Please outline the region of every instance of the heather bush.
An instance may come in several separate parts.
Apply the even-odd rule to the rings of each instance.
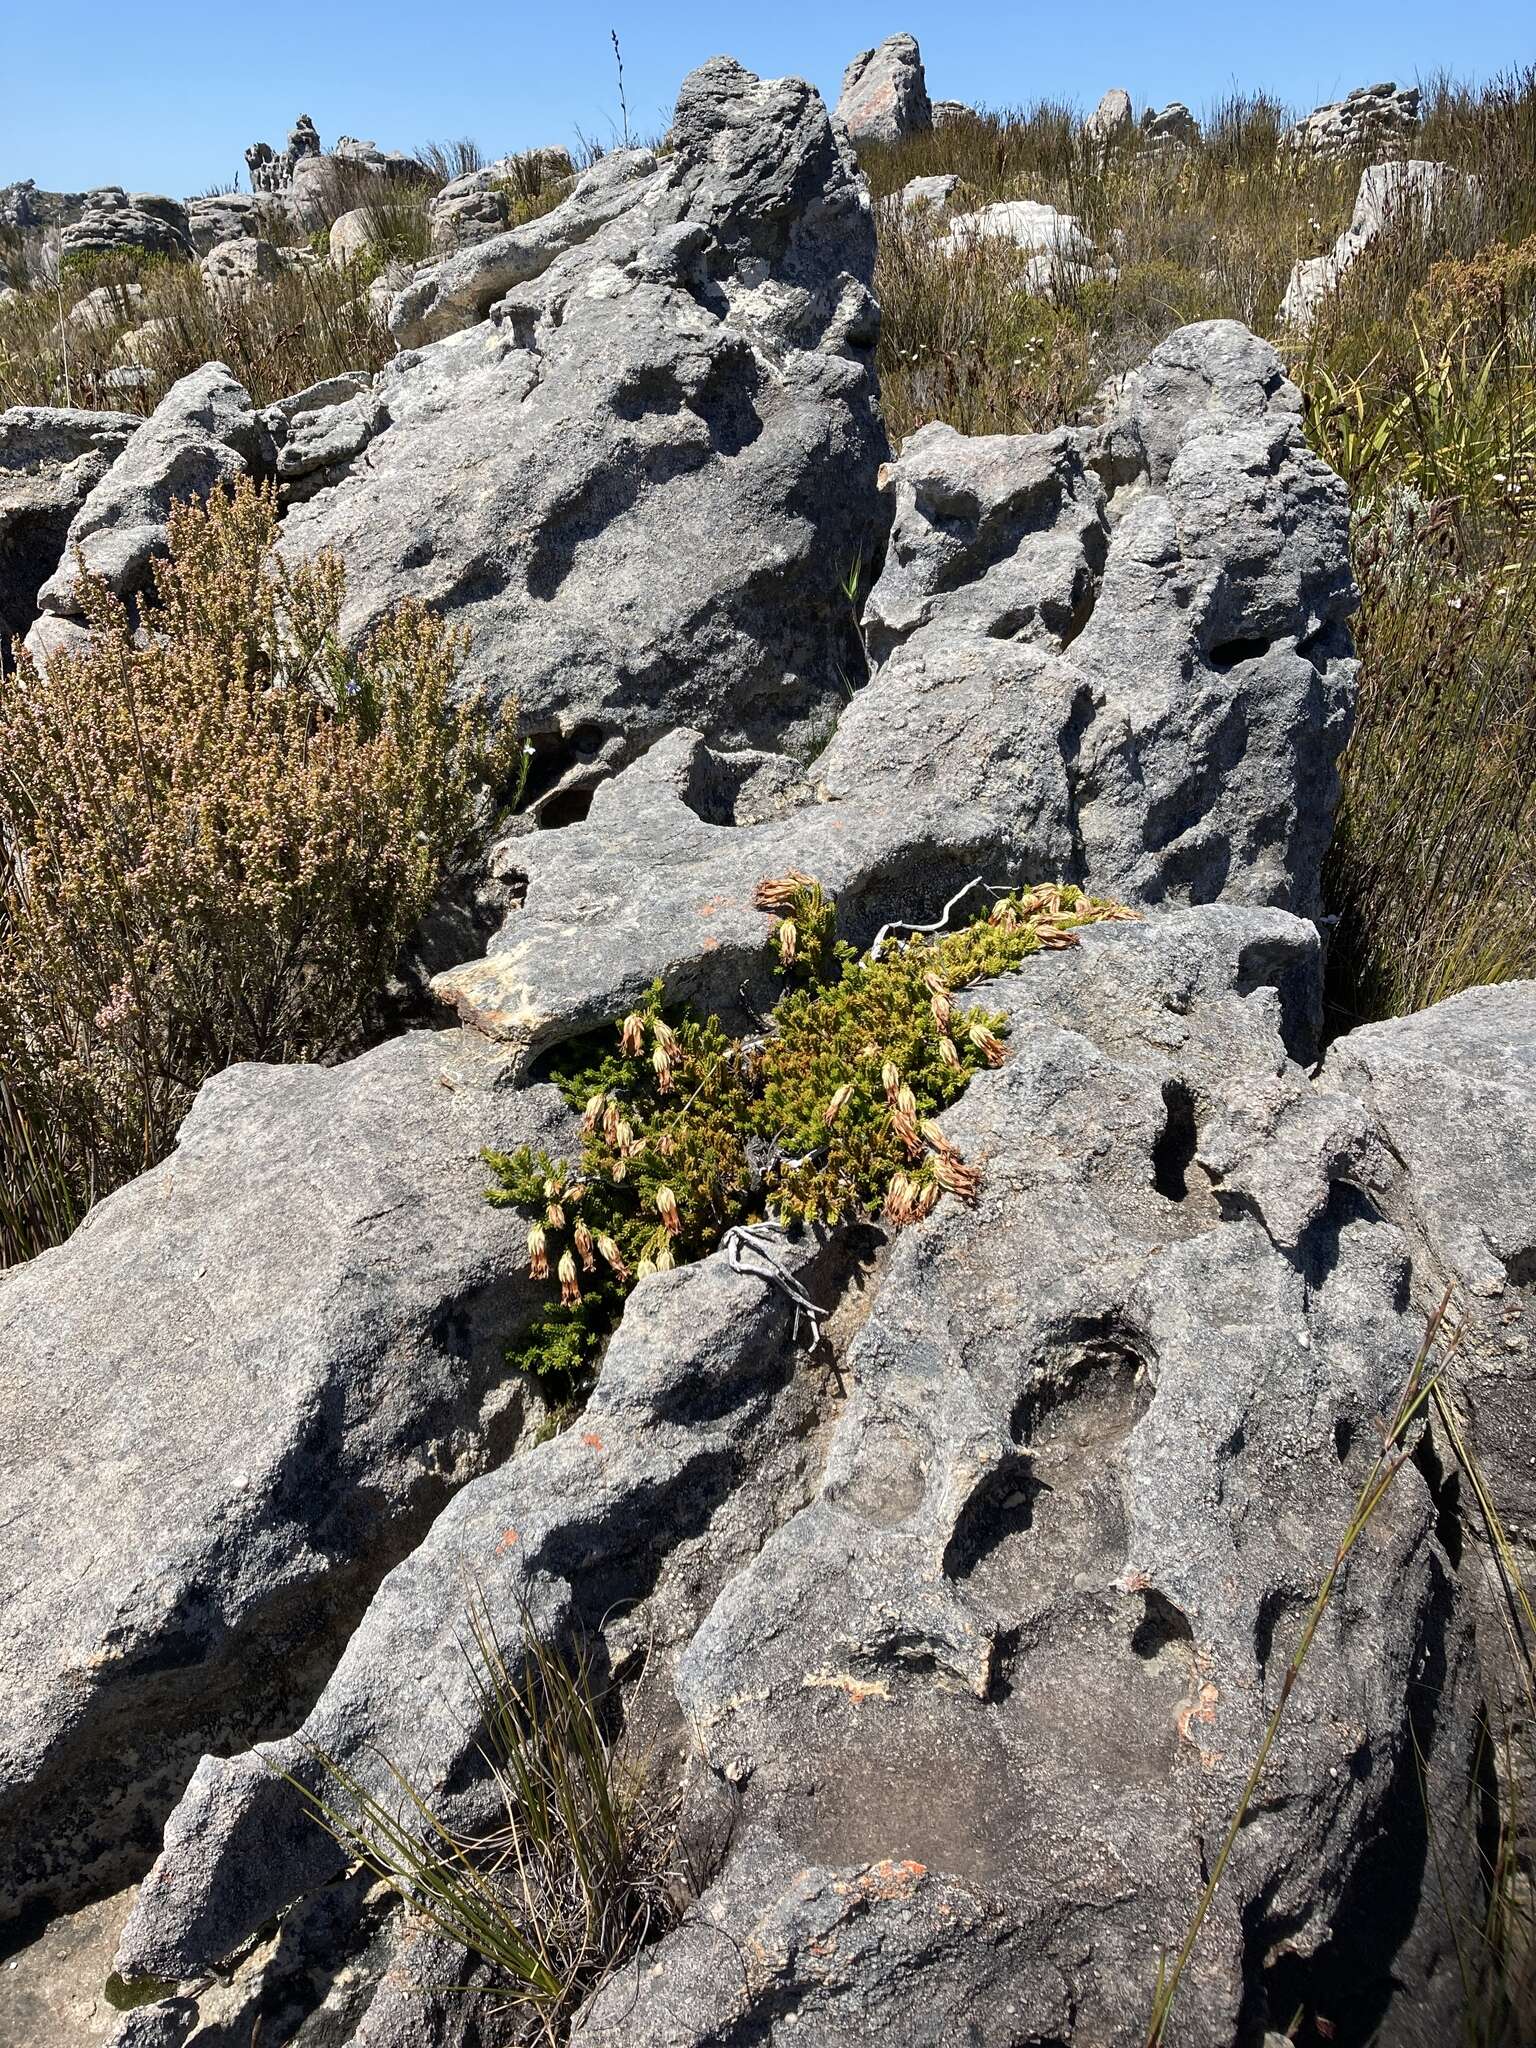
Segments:
[[[163,1156],[199,1084],[230,1061],[329,1057],[352,1042],[451,859],[477,828],[515,764],[511,719],[449,696],[465,651],[462,637],[421,605],[402,603],[350,654],[337,637],[345,575],[334,556],[287,568],[272,555],[277,513],[273,493],[245,481],[232,494],[177,509],[142,631],[103,584],[84,585],[91,644],[39,664],[21,650],[17,672],[0,685],[0,829],[4,850],[4,916],[0,923],[0,1058],[17,1124],[45,1133],[75,1209]],[[2,1177],[14,1190],[25,1166],[10,1146]]]

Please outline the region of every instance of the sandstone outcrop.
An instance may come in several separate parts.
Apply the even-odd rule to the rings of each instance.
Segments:
[[[859,53],[846,68],[834,114],[855,141],[893,143],[933,127],[933,113],[928,96],[920,51],[916,39],[905,32],[888,38],[876,48]]]
[[[1474,210],[1479,200],[1476,182],[1447,164],[1409,158],[1372,165],[1363,171],[1350,224],[1327,254],[1296,262],[1280,310],[1281,323],[1301,331],[1310,326],[1324,300],[1337,289],[1345,275],[1376,241],[1389,233],[1427,236],[1434,231],[1436,216],[1458,209]]]
[[[1352,90],[1343,101],[1320,106],[1287,131],[1283,140],[1289,147],[1331,155],[1378,153],[1395,144],[1406,145],[1419,125],[1421,96],[1417,86],[1399,90],[1392,82]]]

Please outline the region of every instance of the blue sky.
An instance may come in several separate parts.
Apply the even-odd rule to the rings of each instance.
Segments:
[[[241,6],[81,0],[58,13],[15,0],[0,31],[0,60],[11,87],[0,95],[0,184],[28,175],[45,187],[76,189],[106,182],[182,196],[243,175],[243,146],[260,137],[280,146],[296,113],[310,112],[327,144],[347,132],[396,148],[468,133],[490,154],[586,134],[609,141],[619,108],[608,30],[620,32],[631,121],[639,133],[661,130],[682,74],[722,49],[763,74],[799,73],[833,97],[845,62],[859,49],[902,27],[919,36],[933,95],[997,105],[1052,95],[1091,105],[1109,85],[1125,85],[1138,105],[1181,97],[1197,109],[1237,81],[1306,107],[1383,77],[1405,83],[1440,66],[1472,79],[1536,58],[1536,9],[1529,0],[1465,0],[1455,8],[1418,0],[1298,0],[1280,12],[1218,0],[1097,0],[1097,4],[812,5],[793,0],[746,12],[693,3],[634,9],[618,0],[424,4],[419,0]]]

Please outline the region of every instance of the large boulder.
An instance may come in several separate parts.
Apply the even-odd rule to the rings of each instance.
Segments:
[[[57,192],[40,189],[32,179],[24,179],[0,187],[0,226],[24,233],[50,228],[59,228],[78,220],[91,195],[81,192]]]
[[[654,977],[711,1009],[772,1000],[756,882],[791,866],[817,875],[840,897],[849,938],[865,944],[888,917],[932,918],[963,883],[1059,875],[1137,905],[1226,900],[1321,915],[1321,870],[1353,702],[1346,502],[1341,482],[1305,448],[1298,398],[1271,347],[1231,322],[1178,330],[1128,382],[1118,410],[1102,428],[971,439],[935,422],[911,438],[885,475],[893,519],[885,565],[865,607],[864,634],[875,675],[853,698],[831,743],[803,775],[771,756],[708,746],[699,734],[675,733],[592,798],[586,822],[519,840],[511,855],[527,878],[526,902],[501,925],[485,958],[447,971],[435,985],[466,1019],[531,1059],[546,1043],[621,1016]]]
[[[0,414],[0,666],[9,661],[9,638],[25,636],[38,614],[37,592],[58,563],[71,525],[89,496],[133,438],[141,422],[121,413],[20,406]]]
[[[259,193],[230,192],[189,198],[186,203],[189,231],[195,249],[200,256],[222,244],[239,239],[261,237],[272,209]]]
[[[1087,142],[1101,149],[1129,137],[1134,131],[1133,105],[1129,93],[1122,88],[1114,88],[1107,91],[1084,123],[1083,133]]]
[[[1155,148],[1174,146],[1193,147],[1201,141],[1201,130],[1198,122],[1185,103],[1174,101],[1158,111],[1149,106],[1144,109],[1140,124],[1140,130],[1144,142]]]
[[[71,1241],[0,1279],[0,1402],[6,1421],[0,1484],[6,1540],[0,1555],[7,1623],[0,1659],[8,1715],[0,1743],[0,1893],[13,1913],[40,1899],[63,1905],[138,1875],[198,1754],[288,1724],[305,1708],[378,1579],[414,1544],[453,1489],[509,1452],[536,1403],[502,1356],[534,1302],[520,1242],[483,1200],[482,1145],[557,1140],[570,1120],[554,1090],[501,1091],[502,1062],[482,1044],[431,1032],[404,1037],[339,1068],[236,1066],[205,1086],[168,1161],[98,1205]]]
[[[356,467],[288,516],[282,545],[297,555],[332,546],[348,565],[347,633],[359,633],[404,594],[432,602],[473,636],[464,678],[497,698],[516,693],[528,731],[590,756],[609,743],[630,754],[678,723],[739,744],[826,734],[843,695],[838,673],[857,659],[843,577],[876,546],[874,475],[884,448],[873,377],[872,210],[851,156],[812,89],[797,80],[763,82],[722,58],[684,82],[665,161],[634,151],[603,160],[549,216],[435,265],[397,299],[392,320],[401,338],[446,333],[437,346],[405,350],[375,383],[384,422]]]
[[[210,363],[178,381],[85,501],[70,524],[62,561],[38,596],[41,610],[66,616],[81,615],[79,578],[82,565],[120,595],[132,595],[148,585],[152,560],[166,550],[171,507],[178,501],[208,497],[217,486],[272,464],[271,440],[247,393],[224,364]]]
[[[1336,290],[1346,274],[1377,240],[1389,234],[1428,237],[1434,230],[1436,216],[1458,208],[1473,209],[1479,204],[1479,182],[1451,166],[1426,160],[1412,159],[1371,164],[1362,174],[1350,224],[1328,252],[1314,258],[1297,260],[1280,309],[1281,323],[1299,331],[1310,326],[1324,300]]]
[[[1281,141],[1290,148],[1326,155],[1378,153],[1396,146],[1406,147],[1420,121],[1421,92],[1416,86],[1400,90],[1390,81],[1351,91],[1343,101],[1321,105],[1287,131]]]
[[[927,132],[934,124],[918,42],[908,33],[891,36],[875,48],[861,52],[847,67],[834,113],[855,141],[896,143],[910,135]]]
[[[62,228],[61,250],[65,258],[132,251],[183,259],[195,253],[187,210],[180,202],[156,194],[126,194],[119,188],[104,188],[90,194],[79,218]]]
[[[728,1254],[639,1285],[580,1427],[466,1487],[385,1585],[294,1739],[199,1766],[127,1926],[117,1964],[124,1973],[190,1979],[342,1865],[274,1765],[321,1787],[316,1746],[388,1797],[390,1758],[465,1826],[487,1811],[471,1770],[480,1728],[472,1681],[455,1655],[469,1569],[502,1640],[516,1647],[525,1601],[546,1630],[580,1622],[616,1667],[642,1643],[693,1749],[685,1825],[724,1860],[698,1914],[596,1998],[574,2038],[684,2048],[761,2034],[787,2008],[820,2048],[885,2029],[895,2038],[1141,2040],[1159,1952],[1177,1947],[1236,1801],[1306,1607],[1374,1455],[1373,1419],[1391,1405],[1423,1330],[1405,1290],[1406,1241],[1351,1191],[1374,1155],[1369,1117],[1286,1059],[1282,984],[1317,973],[1316,932],[1283,912],[1214,907],[1087,931],[1075,951],[1034,961],[987,993],[1012,1018],[1014,1057],[974,1083],[945,1126],[986,1175],[977,1208],[948,1204],[894,1242],[841,1356],[851,1394],[822,1459],[802,1456],[815,1390],[793,1366],[793,1308],[764,1265],[737,1273]],[[1425,2028],[1449,2024],[1457,1995],[1452,1928],[1475,1857],[1463,1793],[1477,1738],[1466,1619],[1452,1604],[1430,1487],[1407,1465],[1311,1652],[1300,1706],[1274,1751],[1261,1819],[1242,1836],[1181,2007],[1181,2039],[1226,2048],[1270,1958],[1334,1943],[1323,1973],[1378,2016],[1418,2003]],[[777,1241],[777,1255],[825,1307],[839,1281],[837,1254]],[[1353,1949],[1336,1910],[1359,1892],[1392,1938]],[[1447,1887],[1423,1882],[1427,1811]]]

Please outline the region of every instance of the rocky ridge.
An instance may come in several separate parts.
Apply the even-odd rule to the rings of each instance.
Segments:
[[[494,2014],[430,1992],[469,1966],[385,1921],[273,1764],[314,1782],[316,1743],[385,1792],[389,1757],[467,1827],[488,1812],[463,1625],[468,1584],[513,1646],[524,1614],[593,1643],[680,1794],[700,1895],[576,2020],[581,2044],[1141,2041],[1159,1952],[1177,1948],[1233,1808],[1302,1618],[1444,1286],[1463,1291],[1468,1422],[1495,1478],[1524,1506],[1536,1232],[1536,985],[1483,991],[1319,1048],[1321,872],[1355,684],[1344,490],[1304,446],[1297,396],[1271,347],[1229,321],[1179,330],[1128,378],[1093,426],[970,438],[935,422],[891,452],[877,414],[870,206],[845,139],[810,88],[714,60],[684,82],[667,157],[616,152],[543,219],[442,257],[395,298],[396,362],[259,410],[220,364],[189,377],[135,433],[72,414],[0,419],[0,449],[44,501],[0,610],[41,603],[67,631],[78,599],[60,533],[128,597],[141,589],[172,499],[248,471],[279,480],[287,549],[342,548],[357,630],[407,590],[473,627],[476,682],[517,687],[535,750],[529,814],[488,861],[522,888],[493,931],[463,935],[435,985],[459,1016],[326,1070],[235,1068],[206,1086],[170,1160],[101,1204],[71,1241],[0,1281],[8,1634],[0,1834],[6,1903],[60,1909],[141,1874],[117,1967],[177,1987],[123,2019],[116,2048],[249,2038],[283,1948],[352,1970],[345,2000],[310,1991],[313,2039],[377,2047],[496,2038]],[[501,1361],[536,1306],[519,1224],[484,1204],[480,1147],[575,1141],[537,1062],[552,1043],[614,1023],[649,983],[748,1023],[776,992],[760,881],[796,867],[825,882],[849,941],[941,917],[954,895],[1058,876],[1116,896],[1139,912],[995,983],[1011,1050],[944,1118],[983,1185],[894,1236],[772,1232],[636,1286],[579,1426],[542,1439],[539,1390]],[[1180,2040],[1223,2046],[1310,2003],[1355,2039],[1439,2043],[1457,2027],[1456,1929],[1482,1909],[1469,1785],[1499,1681],[1472,1525],[1428,1459],[1404,1468],[1324,1627],[1180,1998]],[[819,1359],[764,1251],[828,1316]],[[872,572],[856,619],[844,590],[850,561]],[[258,1939],[255,1978],[222,1968]]]

